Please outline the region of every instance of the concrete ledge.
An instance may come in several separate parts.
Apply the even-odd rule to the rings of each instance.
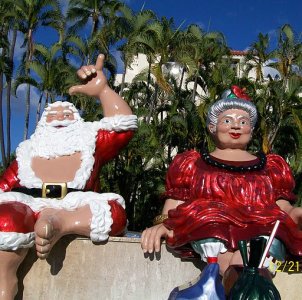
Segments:
[[[92,244],[91,240],[85,239],[68,237],[61,240],[53,249],[51,254],[47,260],[43,261],[37,259],[33,249],[30,250],[29,254],[19,270],[20,286],[16,300],[57,300],[66,299],[81,300],[92,299],[113,300],[117,299],[134,300],[138,299],[155,300],[166,300],[169,294],[173,288],[193,279],[198,276],[203,265],[199,260],[191,261],[182,261],[167,250],[165,246],[162,247],[161,257],[143,257],[138,238],[110,238],[107,243],[99,245]],[[283,299],[300,299],[300,282],[302,278],[301,274],[278,273],[274,281]]]
[[[158,300],[167,298],[171,290],[175,287],[198,276],[200,272],[192,262],[182,262],[163,247],[160,260],[159,257],[145,258],[137,238],[112,238],[104,245],[95,245],[88,239],[78,239],[64,238],[53,249],[47,261],[37,260],[33,249],[20,268],[20,279],[23,280],[24,289],[20,291],[16,299],[33,300],[62,300],[111,299],[154,299]]]

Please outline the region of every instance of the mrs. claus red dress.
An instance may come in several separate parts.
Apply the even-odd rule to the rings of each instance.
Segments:
[[[273,154],[266,155],[249,162],[230,162],[219,160],[206,153],[202,155],[195,151],[188,151],[176,156],[169,168],[166,179],[166,187],[165,198],[186,201],[175,209],[169,211],[169,217],[164,223],[168,228],[174,230],[174,237],[167,240],[168,245],[176,249],[193,241],[209,238],[217,238],[223,241],[228,250],[235,250],[239,240],[248,239],[261,235],[270,235],[276,220],[281,220],[276,236],[285,244],[288,251],[294,255],[302,256],[302,233],[287,213],[283,212],[275,202],[279,199],[284,199],[293,202],[296,198],[292,191],[295,184],[290,168],[281,156]]]

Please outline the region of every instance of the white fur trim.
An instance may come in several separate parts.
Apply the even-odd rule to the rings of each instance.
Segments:
[[[90,224],[91,230],[90,237],[92,241],[97,242],[104,241],[108,238],[112,223],[112,219],[111,215],[110,206],[108,203],[109,200],[115,200],[125,208],[125,203],[123,197],[114,193],[106,193],[84,192],[74,192],[67,194],[65,198],[61,200],[40,198],[36,198],[16,192],[9,192],[0,194],[0,203],[18,201],[29,206],[34,212],[38,212],[45,208],[54,208],[59,209],[74,210],[79,207],[89,205],[92,215],[91,226]]]
[[[90,237],[93,242],[98,242],[103,241],[108,239],[111,226],[113,222],[111,213],[110,208],[111,208],[107,201],[100,201],[96,199],[93,197],[89,203],[91,212],[92,212],[91,227]]]
[[[30,155],[32,151],[31,146],[30,140],[23,141],[25,142],[20,143],[16,150],[16,159],[18,163],[18,178],[20,179],[20,183],[24,186],[28,188],[41,188],[42,184],[42,180],[36,176],[34,172],[31,167],[31,160],[32,156]]]
[[[94,126],[96,126],[96,130],[102,129],[110,131],[117,131],[117,132],[129,130],[133,130],[137,129],[137,116],[135,115],[114,115],[116,116],[109,117],[105,117],[98,122],[93,122]]]
[[[10,232],[0,232],[0,250],[4,250],[5,251],[10,250],[14,251],[21,248],[29,248],[33,246],[35,242],[35,236],[34,232],[26,233],[27,234],[22,233]]]
[[[31,196],[17,192],[4,192],[0,194],[0,203],[18,202],[22,203],[30,207],[33,211],[38,212],[39,210],[38,208],[34,210],[32,207],[36,206],[38,206],[33,203],[38,203],[40,202],[35,200],[40,198],[34,198]],[[46,200],[42,198],[41,198],[41,199]],[[40,206],[41,208],[43,207],[41,206]]]

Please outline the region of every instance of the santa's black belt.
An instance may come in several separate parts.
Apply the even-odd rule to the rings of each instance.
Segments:
[[[13,188],[12,191],[17,192],[23,193],[34,197],[51,198],[61,199],[65,197],[68,193],[76,191],[81,191],[78,189],[67,188],[67,184],[65,183],[43,183],[42,189],[36,188],[29,188],[21,187]]]

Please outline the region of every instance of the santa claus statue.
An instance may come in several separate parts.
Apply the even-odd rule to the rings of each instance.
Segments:
[[[0,299],[8,300],[13,299],[17,292],[17,282],[16,271],[26,255],[29,248],[35,245],[38,258],[46,258],[54,244],[63,236],[69,234],[77,234],[90,237],[92,241],[97,242],[107,240],[108,236],[121,234],[125,228],[126,220],[123,198],[119,195],[111,193],[100,193],[99,174],[101,167],[108,161],[117,155],[127,144],[132,137],[138,121],[125,101],[108,86],[103,70],[104,55],[98,55],[96,65],[83,66],[77,73],[85,84],[71,87],[69,91],[71,95],[79,93],[100,99],[103,109],[104,119],[94,122],[84,122],[74,105],[68,102],[55,102],[46,108],[34,133],[29,139],[21,143],[16,151],[16,159],[4,173],[0,181]]]

